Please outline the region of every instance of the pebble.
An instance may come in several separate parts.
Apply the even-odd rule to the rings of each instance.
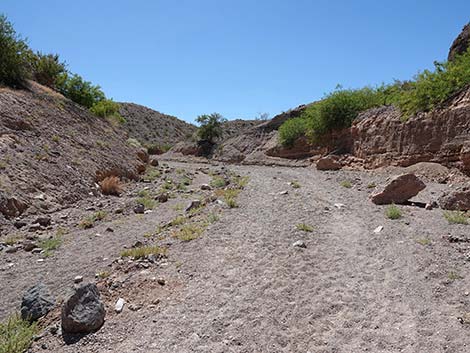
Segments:
[[[291,245],[294,247],[305,248],[307,247],[305,243],[301,240],[299,240],[295,242]]]
[[[123,298],[119,298],[116,303],[115,306],[115,312],[117,313],[121,313],[123,309],[126,302],[125,301]]]
[[[78,277],[77,275],[74,279],[74,283],[78,284],[79,283],[83,281],[83,276],[78,275]]]
[[[166,282],[164,278],[158,278],[157,281],[158,284],[162,285],[162,286],[166,284]]]
[[[342,209],[341,208],[345,207],[345,205],[341,203],[335,203],[334,206],[335,207],[338,209]]]
[[[288,191],[286,190],[282,191],[278,194],[283,195],[287,195],[288,193]]]
[[[374,229],[374,233],[380,233],[383,229],[384,227],[382,226],[378,226],[378,227]]]

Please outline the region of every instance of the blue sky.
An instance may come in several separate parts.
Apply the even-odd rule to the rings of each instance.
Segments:
[[[359,0],[344,1],[332,0],[166,0],[82,0],[78,1],[40,0],[1,0],[0,9],[14,24],[17,31],[27,37],[32,48],[46,52],[57,52],[67,63],[70,70],[101,86],[107,95],[117,101],[135,102],[192,122],[200,114],[218,112],[230,119],[239,118],[249,119],[267,111],[271,116],[298,105],[319,99],[338,84],[351,88],[409,78],[419,70],[432,67],[433,60],[445,60],[451,42],[470,19],[470,1],[402,0],[385,1]]]

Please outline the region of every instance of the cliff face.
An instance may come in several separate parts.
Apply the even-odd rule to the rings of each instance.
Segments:
[[[453,42],[449,51],[448,58],[449,61],[452,61],[455,57],[457,55],[465,53],[470,46],[470,24],[469,22],[462,30],[462,31],[457,38]]]
[[[383,107],[367,111],[361,114],[353,124],[351,130],[352,144],[350,154],[363,159],[366,167],[373,168],[386,165],[408,166],[418,162],[436,162],[449,166],[458,167],[466,173],[470,172],[470,89],[466,89],[455,96],[444,106],[431,112],[419,114],[404,122],[400,121],[400,113],[394,107]]]

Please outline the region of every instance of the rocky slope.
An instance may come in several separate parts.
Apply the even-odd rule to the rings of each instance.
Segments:
[[[192,136],[196,130],[195,126],[187,123],[173,116],[167,115],[140,105],[131,103],[120,103],[120,114],[128,121],[123,125],[124,129],[128,132],[129,136],[136,139],[144,145],[156,145],[158,146],[173,145],[177,142],[186,140]]]
[[[0,87],[0,233],[6,233],[15,217],[22,215],[26,216],[39,213],[52,211],[99,192],[96,182],[102,176],[112,174],[125,178],[135,179],[145,167],[136,157],[136,151],[126,144],[127,137],[123,131],[112,126],[107,120],[95,117],[85,109],[60,95],[38,84],[32,83],[30,90],[14,90]]]

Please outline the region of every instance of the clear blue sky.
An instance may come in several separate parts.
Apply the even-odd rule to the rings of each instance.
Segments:
[[[27,37],[32,48],[46,52],[57,52],[68,64],[70,70],[101,86],[107,95],[117,101],[135,102],[190,121],[200,114],[218,112],[229,118],[254,118],[258,112],[268,112],[271,117],[284,110],[319,99],[338,84],[350,88],[409,78],[419,70],[432,67],[433,60],[445,60],[451,42],[470,19],[470,0],[390,0],[386,1],[370,0],[169,0],[75,0],[1,0],[0,9],[14,24],[18,32]]]

